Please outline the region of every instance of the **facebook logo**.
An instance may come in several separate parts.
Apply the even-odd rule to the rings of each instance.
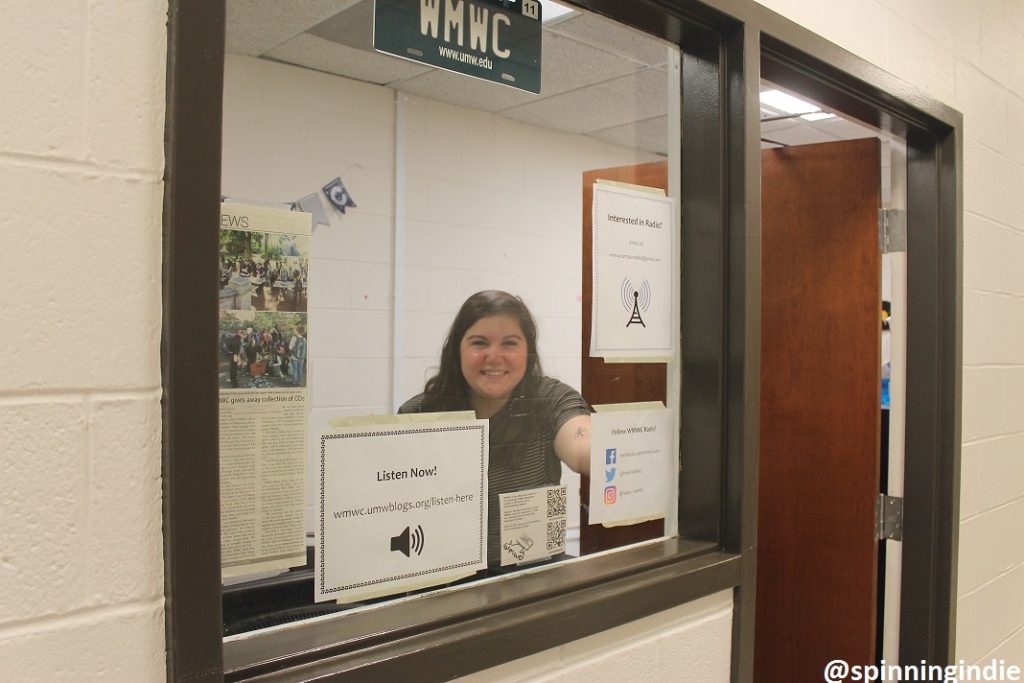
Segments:
[[[608,448],[610,449],[606,449],[606,464],[609,465],[615,464],[617,461],[617,449],[613,448]]]

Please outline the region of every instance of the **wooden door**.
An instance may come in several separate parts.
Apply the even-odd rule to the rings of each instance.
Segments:
[[[604,358],[590,358],[592,293],[592,213],[593,185],[598,180],[611,180],[667,190],[667,161],[588,171],[583,173],[582,300],[582,341],[581,352],[582,364],[581,393],[591,405],[648,401],[666,401],[667,383],[665,363],[605,363]],[[581,552],[585,554],[659,537],[664,534],[664,522],[658,520],[627,526],[608,528],[599,525],[590,525],[586,507],[589,503],[589,477],[582,477],[580,495],[584,508],[581,514]]]
[[[874,504],[879,488],[880,362],[880,253],[876,234],[880,204],[880,147],[877,138],[767,150],[762,152],[762,305],[759,508],[755,653],[755,681],[821,681],[824,664],[835,658],[862,665],[875,662],[877,544],[874,538]]]

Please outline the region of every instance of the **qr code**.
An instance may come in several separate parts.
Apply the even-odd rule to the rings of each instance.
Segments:
[[[554,553],[563,551],[565,547],[566,527],[566,519],[547,522],[547,540],[546,549],[548,553]]]
[[[567,490],[565,486],[547,489],[547,518],[562,516],[566,515],[566,494]]]

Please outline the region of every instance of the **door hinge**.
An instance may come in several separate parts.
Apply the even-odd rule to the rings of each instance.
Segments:
[[[878,494],[875,509],[875,528],[877,540],[888,540],[903,541],[903,512],[904,502],[903,498]]]
[[[879,209],[879,245],[882,253],[907,252],[907,219],[906,210],[900,209]]]

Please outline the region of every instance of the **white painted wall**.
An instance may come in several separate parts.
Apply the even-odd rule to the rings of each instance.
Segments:
[[[340,173],[357,206],[343,215],[329,208],[330,226],[315,226],[312,245],[310,345],[314,424],[335,415],[390,412],[391,348],[401,356],[398,403],[420,392],[437,364],[440,348],[457,309],[468,295],[490,287],[521,295],[539,322],[539,348],[547,373],[578,387],[580,378],[581,266],[581,175],[584,170],[658,160],[652,155],[581,136],[552,131],[424,98],[405,97],[405,253],[403,334],[390,344],[393,289],[395,90],[241,55],[226,56],[222,192],[233,200],[285,204],[320,188]]]
[[[727,683],[730,674],[732,612],[732,591],[724,591],[598,634],[457,679],[461,683],[534,683]]]
[[[582,213],[580,206],[582,171],[658,160],[656,156],[582,136],[548,130],[424,98],[403,96],[404,117],[396,117],[395,90],[251,57],[226,56],[222,193],[234,200],[283,205],[315,191],[340,174],[357,205],[343,215],[329,207],[330,226],[314,226],[310,272],[309,380],[312,393],[310,429],[324,428],[331,417],[385,413],[423,390],[425,381],[436,372],[441,346],[458,308],[469,295],[484,289],[503,289],[522,297],[538,321],[540,353],[546,374],[580,387]],[[396,139],[404,139],[404,269],[400,278],[403,304],[398,339],[393,331]],[[578,511],[578,477],[566,469],[563,481],[571,492],[570,510]],[[392,354],[398,354],[398,396],[392,396]],[[312,500],[307,508],[307,529],[314,529],[316,510]],[[396,137],[396,119],[403,120],[404,136]],[[310,490],[315,490],[315,466],[310,465]],[[311,463],[320,457],[313,443],[310,453]]]
[[[160,467],[160,275],[166,27],[166,0],[36,2],[19,0],[4,2],[0,32],[0,214],[5,255],[4,360],[0,380],[0,678],[6,681],[155,681],[164,678],[163,580]]]
[[[159,467],[159,368],[161,171],[166,2],[159,0],[40,3],[16,0],[5,3],[0,33],[0,220],[7,243],[4,372],[0,380],[0,679],[160,681],[164,673]],[[1024,664],[1024,435],[1024,162],[1024,2],[1009,0],[765,0],[765,4],[965,112],[964,446],[957,655],[971,662],[997,658]],[[651,671],[647,680],[659,680],[651,662],[678,662],[673,672],[711,667],[699,680],[724,680],[721,647],[727,636],[720,607],[702,617],[691,604],[491,671],[484,680],[635,680],[634,673]],[[594,665],[614,647],[615,660]]]

